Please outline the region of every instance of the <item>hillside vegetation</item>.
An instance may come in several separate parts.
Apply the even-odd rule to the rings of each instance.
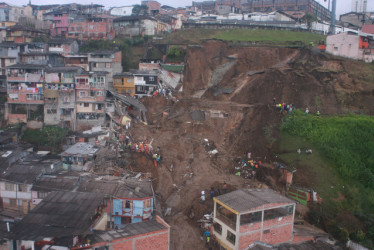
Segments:
[[[323,168],[330,167],[333,173],[337,176],[337,180],[330,179],[326,179],[322,176],[316,177],[322,179],[316,181],[316,189],[320,189],[324,200],[324,212],[321,216],[329,219],[329,226],[336,228],[328,231],[335,232],[336,237],[343,239],[349,236],[353,239],[373,248],[374,225],[374,118],[370,116],[359,116],[355,115],[339,116],[330,116],[322,117],[310,115],[306,115],[300,111],[284,118],[281,128],[282,133],[303,138],[304,142],[300,141],[299,147],[303,147],[309,143],[321,156],[323,160],[318,164],[314,164],[316,160],[309,159],[309,163],[303,162],[309,167],[322,174],[329,171]],[[339,216],[343,214],[347,211],[354,215],[361,223],[355,223],[355,219],[349,222],[346,220],[338,220]],[[284,157],[285,160],[291,160],[291,158]],[[327,162],[328,166],[324,165],[323,162]]]
[[[227,30],[199,29],[186,29],[176,31],[165,36],[164,39],[173,43],[199,43],[205,39],[218,39],[226,41],[241,42],[252,42],[271,45],[294,45],[296,41],[306,45],[312,42],[317,45],[318,42],[326,39],[324,35],[313,33],[282,30],[237,29]]]

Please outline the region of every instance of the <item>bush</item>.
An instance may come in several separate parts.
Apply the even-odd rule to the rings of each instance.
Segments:
[[[68,133],[68,129],[63,128],[56,126],[45,126],[43,129],[39,130],[26,130],[22,138],[22,140],[28,142],[37,146],[50,146],[54,152],[58,152],[60,148],[61,143],[64,138]]]

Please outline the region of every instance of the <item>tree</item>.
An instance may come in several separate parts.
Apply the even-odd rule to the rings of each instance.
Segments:
[[[139,16],[139,15],[141,16],[148,15],[148,6],[144,5],[134,5],[133,9],[132,10],[132,15],[135,16]]]
[[[312,23],[317,21],[317,18],[315,14],[313,13],[309,13],[305,15],[304,15],[301,20],[304,22],[306,22],[308,29],[309,30],[311,30],[312,24]]]

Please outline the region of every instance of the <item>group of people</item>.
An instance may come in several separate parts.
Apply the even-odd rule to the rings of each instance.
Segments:
[[[248,160],[244,159],[241,159],[238,163],[239,165],[235,167],[235,175],[239,176],[243,176],[245,178],[254,178],[256,174],[256,170],[262,166],[262,162],[261,160],[257,161],[254,160],[249,157],[249,159]]]
[[[152,94],[152,96],[155,96],[162,95],[166,97],[171,97],[172,95],[172,93],[170,89],[166,88],[163,88],[155,90]]]
[[[306,107],[305,114],[306,115],[310,114],[308,113],[310,112],[308,107]],[[320,113],[317,109],[316,114],[316,116],[320,116]]]
[[[215,196],[227,193],[227,184],[228,183],[224,182],[222,187],[222,191],[221,193],[221,189],[219,186],[215,191],[215,188],[213,187],[211,187],[210,192],[210,199],[213,199]],[[201,200],[204,205],[206,199],[206,195],[205,190],[202,190],[201,193]]]
[[[125,136],[124,140],[123,149],[128,149],[132,150],[136,152],[142,152],[147,154],[148,155],[152,156],[153,162],[154,162],[154,166],[157,167],[162,158],[161,155],[161,151],[160,147],[157,147],[155,151],[152,146],[152,140],[149,144],[147,139],[144,141],[136,142],[132,142],[129,136]]]

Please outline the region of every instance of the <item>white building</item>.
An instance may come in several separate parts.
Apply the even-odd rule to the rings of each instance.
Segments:
[[[362,13],[367,11],[367,0],[352,0],[352,6],[351,8],[352,12]]]
[[[132,15],[132,11],[134,7],[135,6],[123,6],[119,7],[114,7],[110,9],[110,15],[117,16],[130,16]]]

